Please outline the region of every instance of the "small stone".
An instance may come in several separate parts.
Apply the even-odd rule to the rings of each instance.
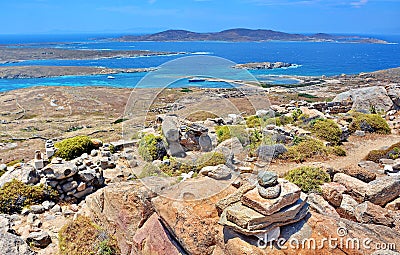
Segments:
[[[40,214],[44,212],[45,210],[45,208],[41,205],[33,205],[29,207],[31,208],[30,209],[32,213],[36,214]]]
[[[250,167],[239,167],[240,174],[241,173],[253,173],[253,169]]]
[[[50,201],[44,201],[42,204],[42,206],[46,209],[44,210],[48,210],[52,208],[55,204],[54,202]]]
[[[258,183],[263,187],[270,187],[276,185],[278,182],[278,177],[276,173],[275,172],[265,171],[260,171],[258,175]]]
[[[78,183],[75,181],[71,181],[73,182],[68,182],[63,185],[62,184],[62,189],[65,193],[66,192],[72,191],[72,190],[77,188],[78,187]]]
[[[52,242],[50,237],[48,233],[44,231],[39,231],[41,232],[34,232],[30,233],[26,240],[28,244],[29,244],[35,247],[41,248],[45,248]]]
[[[50,210],[53,214],[54,213],[61,212],[61,209],[60,205],[57,204],[53,206]]]
[[[82,191],[86,189],[86,183],[82,182],[80,183],[79,183],[78,187],[75,189],[79,192]]]
[[[5,164],[0,164],[0,171],[6,171],[7,169],[7,165]]]
[[[281,190],[281,185],[279,184],[274,186],[265,188],[266,187],[258,186],[258,191],[261,197],[265,198],[266,199],[273,199],[279,197]]]
[[[96,157],[98,154],[98,150],[93,149],[90,154],[92,157]]]
[[[365,131],[360,130],[356,130],[354,134],[355,136],[364,137],[365,135]]]
[[[33,224],[35,220],[39,219],[38,218],[37,215],[33,214],[34,213],[29,213],[29,215],[27,217],[27,221],[29,224]]]

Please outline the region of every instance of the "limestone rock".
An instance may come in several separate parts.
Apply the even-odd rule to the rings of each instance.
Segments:
[[[132,240],[136,251],[132,251],[130,255],[145,255],[149,254],[156,255],[162,255],[166,254],[171,255],[177,255],[184,254],[178,246],[175,241],[172,240],[168,232],[164,228],[160,222],[158,218],[157,214],[154,213],[135,234]]]
[[[400,196],[400,176],[391,176],[378,179],[368,184],[368,188],[366,192],[366,200],[378,205],[384,206],[384,205]]]
[[[260,196],[257,189],[254,189],[243,195],[241,200],[244,205],[252,208],[262,214],[266,215],[270,215],[278,211],[284,207],[294,203],[300,198],[301,190],[296,185],[289,182],[283,179],[279,179],[279,183],[281,184],[281,194],[278,198],[274,199],[265,199]]]
[[[362,223],[373,224],[377,224],[384,225],[389,227],[393,227],[394,225],[394,220],[388,210],[385,209],[379,206],[367,201],[356,206],[355,211],[355,216],[358,222]]]
[[[325,183],[321,186],[323,199],[324,198],[326,200],[331,204],[336,207],[339,207],[342,201],[343,197],[343,193],[347,191],[346,187],[338,183],[334,182],[328,182],[330,183]]]
[[[343,194],[343,198],[341,204],[339,208],[337,208],[337,211],[342,218],[350,219],[355,221],[356,220],[355,215],[355,209],[358,204],[358,202],[349,195],[345,194]]]
[[[348,193],[352,195],[356,200],[361,202],[365,199],[365,194],[368,188],[366,183],[358,179],[342,173],[336,173],[334,177],[333,181],[341,184],[346,187]]]
[[[27,243],[35,247],[41,248],[45,248],[52,242],[50,237],[48,233],[44,231],[41,231],[37,232],[32,232],[28,235],[27,239]]]
[[[310,208],[321,214],[326,215],[328,215],[334,217],[340,217],[339,215],[333,207],[326,201],[325,201],[323,197],[317,194],[314,193],[310,193],[308,197],[308,202],[310,206]]]
[[[372,86],[368,87],[356,89],[352,89],[346,92],[341,93],[336,96],[333,100],[333,102],[342,102],[349,101],[353,102],[352,109],[357,111],[362,110],[369,111],[371,106],[374,106],[376,110],[382,110],[386,112],[393,107],[393,102],[389,96],[385,88],[380,86]]]
[[[42,172],[48,179],[52,179],[61,180],[66,179],[74,175],[78,172],[78,169],[74,162],[66,162],[65,163],[57,164],[50,164],[41,170],[41,174]]]
[[[0,231],[0,250],[2,254],[13,255],[32,255],[36,254],[36,253],[32,251],[27,243],[20,237],[16,235],[9,233],[1,233]]]

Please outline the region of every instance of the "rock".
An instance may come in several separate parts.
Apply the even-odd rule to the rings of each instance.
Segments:
[[[0,171],[7,171],[7,165],[5,164],[0,164]]]
[[[342,173],[336,173],[334,177],[333,181],[341,184],[346,187],[348,194],[351,194],[356,200],[361,202],[364,200],[366,191],[368,188],[366,183],[358,179]]]
[[[319,213],[324,215],[328,215],[334,217],[340,217],[339,215],[333,207],[321,196],[317,194],[313,193],[310,193],[308,197],[308,202],[310,206],[310,208]]]
[[[57,204],[53,206],[50,210],[53,214],[54,213],[61,212],[61,209],[60,205]]]
[[[38,173],[34,167],[30,165],[27,164],[20,168],[15,168],[8,171],[3,174],[0,178],[0,188],[6,183],[11,181],[14,179],[20,180],[22,182],[26,184],[35,184],[39,183],[40,179],[40,177]]]
[[[9,233],[1,233],[0,231],[0,250],[2,254],[9,255],[32,255],[36,254],[36,253],[32,251],[27,243],[20,237],[16,235]]]
[[[367,183],[372,181],[376,179],[376,173],[360,167],[344,167],[346,168],[339,169],[339,172],[343,173],[358,179],[362,181]]]
[[[10,221],[7,215],[0,214],[0,235],[5,233],[9,231],[10,229]]]
[[[45,210],[49,210],[56,205],[55,204],[53,201],[47,201],[47,200],[43,202],[42,205],[45,209]]]
[[[379,158],[379,163],[385,165],[391,165],[395,164],[395,160],[392,159],[382,158],[380,160]]]
[[[89,183],[93,181],[96,177],[96,171],[92,169],[89,169],[81,171],[79,173],[79,178],[84,182]]]
[[[278,184],[278,177],[276,173],[275,172],[267,171],[260,171],[257,177],[259,185],[263,187],[269,187],[274,186]]]
[[[223,153],[227,158],[232,152],[234,155],[238,155],[242,153],[243,151],[243,145],[242,145],[237,137],[233,137],[222,142],[215,148],[215,152],[216,151]]]
[[[328,182],[330,183],[325,183],[321,186],[323,199],[324,198],[326,200],[335,207],[339,207],[341,204],[343,198],[343,194],[347,191],[346,187],[338,183],[334,182]]]
[[[26,242],[27,240],[27,243],[35,247],[41,248],[45,248],[52,242],[50,237],[48,233],[44,231],[39,231],[41,232],[31,232],[28,236]]]
[[[84,182],[80,182],[77,187],[76,190],[77,188],[77,192],[78,192],[82,191],[86,189],[86,183]]]
[[[358,204],[359,203],[350,196],[351,195],[343,194],[343,198],[341,204],[339,208],[337,208],[337,211],[342,218],[350,219],[351,220],[355,220],[355,209]]]
[[[379,164],[372,161],[360,161],[358,164],[358,166],[367,170],[371,172],[378,172],[378,171],[380,168]]]
[[[256,112],[256,116],[260,118],[265,118],[263,117],[271,118],[275,116],[275,114],[273,110],[257,110]]]
[[[389,176],[384,178],[378,179],[368,184],[368,188],[366,192],[366,200],[381,206],[385,206],[389,202],[399,197],[400,195],[400,176],[394,177]]]
[[[199,138],[199,143],[201,151],[206,152],[212,151],[213,147],[212,145],[212,141],[210,137],[207,133],[206,135],[201,135]]]
[[[75,181],[71,181],[73,182],[68,182],[62,185],[62,189],[64,192],[68,192],[73,190],[77,188],[78,187],[78,183]]]
[[[49,179],[53,179],[60,180],[66,179],[74,175],[78,172],[78,169],[76,165],[72,162],[64,162],[66,163],[56,164],[51,164],[42,169],[41,172],[42,173]]]
[[[366,134],[366,132],[361,130],[356,130],[354,133],[355,136],[364,137]]]
[[[200,174],[202,174],[214,179],[219,180],[224,180],[228,179],[232,176],[231,171],[226,165],[222,164],[215,166],[207,166],[203,168],[200,172]]]
[[[132,250],[132,239],[136,232],[154,212],[150,199],[156,195],[146,187],[141,181],[134,180],[129,182],[112,183],[105,187],[86,197],[87,213],[93,219],[106,231],[114,234],[118,242],[118,244],[122,254],[135,254]]]
[[[29,213],[27,217],[27,221],[29,224],[33,224],[35,220],[39,219],[38,218],[36,214],[30,213]]]
[[[164,228],[160,222],[158,218],[157,214],[154,213],[135,234],[132,241],[135,249],[135,253],[131,252],[131,254],[140,255],[145,255],[149,254],[156,255],[162,255],[166,254],[171,255],[177,255],[184,254],[176,243],[177,242],[173,241],[168,232]]]
[[[388,95],[391,99],[397,108],[400,108],[400,89],[398,85],[396,84],[397,85],[392,85],[387,88],[387,93]]]
[[[388,210],[385,209],[379,206],[367,201],[356,206],[354,213],[356,218],[358,222],[362,223],[371,224],[377,224],[384,225],[389,227],[393,227],[394,225],[394,220]]]
[[[41,205],[31,205],[30,207],[30,211],[35,214],[40,214],[44,212],[45,212],[45,208]]]
[[[90,154],[92,158],[93,157],[96,157],[98,154],[98,150],[94,149],[93,149]]]
[[[368,87],[356,89],[352,89],[346,92],[341,93],[336,96],[333,100],[333,102],[346,102],[352,101],[352,110],[361,111],[359,110],[370,111],[370,106],[374,106],[377,111],[382,110],[386,112],[390,110],[393,106],[393,101],[392,101],[384,87],[378,86],[372,86]]]
[[[280,155],[286,152],[288,152],[287,151],[286,147],[282,144],[276,144],[274,145],[263,145],[261,146],[257,149],[256,154],[260,160],[269,161],[274,158],[276,158]]]
[[[253,189],[242,196],[241,200],[244,205],[249,207],[257,211],[262,214],[266,215],[270,215],[278,211],[284,207],[294,203],[300,198],[301,191],[296,185],[289,182],[283,179],[279,179],[279,183],[281,184],[281,194],[278,198],[274,199],[265,199],[260,196],[257,189]]]
[[[396,199],[391,202],[390,202],[385,206],[385,210],[386,209],[394,211],[400,210],[400,197]]]
[[[254,184],[252,184],[245,182],[247,183],[242,184],[237,190],[225,197],[218,201],[215,206],[216,206],[217,209],[219,214],[221,214],[223,210],[224,210],[230,205],[239,202],[244,194],[248,192],[256,187]]]
[[[79,199],[80,199],[92,193],[93,193],[94,189],[92,186],[87,187],[85,190],[78,192],[74,193],[73,196]]]
[[[322,112],[321,112],[315,109],[310,109],[306,107],[302,106],[301,105],[300,109],[303,114],[309,116],[309,119],[323,118],[324,120],[325,116]]]
[[[279,197],[281,190],[281,185],[279,184],[276,185],[271,187],[264,188],[266,187],[258,186],[258,191],[261,197],[265,198],[266,199],[274,199],[278,197]]]

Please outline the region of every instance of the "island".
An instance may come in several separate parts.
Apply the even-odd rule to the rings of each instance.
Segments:
[[[312,34],[314,35],[295,34],[263,29],[255,29],[236,28],[220,31],[221,32],[200,33],[184,30],[168,30],[158,33],[143,35],[127,35],[115,38],[111,38],[110,40],[117,41],[190,41],[219,41],[242,42],[249,42],[253,41],[257,42],[264,41],[298,41],[321,42],[355,43],[366,43],[387,44],[388,42],[380,39],[354,35],[334,35],[322,33]]]
[[[282,68],[295,67],[299,65],[289,63],[281,62],[251,62],[253,63],[238,64],[233,66],[233,68],[238,69],[254,70],[267,69],[277,69]]]

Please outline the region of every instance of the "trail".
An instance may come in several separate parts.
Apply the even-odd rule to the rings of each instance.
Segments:
[[[372,150],[374,150],[400,142],[400,135],[378,135],[374,134],[372,135],[368,135],[364,137],[350,137],[349,142],[345,143],[344,146],[348,155],[344,157],[334,157],[327,159],[323,161],[310,161],[299,164],[297,163],[291,163],[280,161],[271,163],[268,170],[277,172],[278,174],[282,175],[291,169],[303,166],[313,165],[313,163],[320,162],[324,163],[336,169],[337,169],[352,165],[355,166],[366,157],[368,153]]]

